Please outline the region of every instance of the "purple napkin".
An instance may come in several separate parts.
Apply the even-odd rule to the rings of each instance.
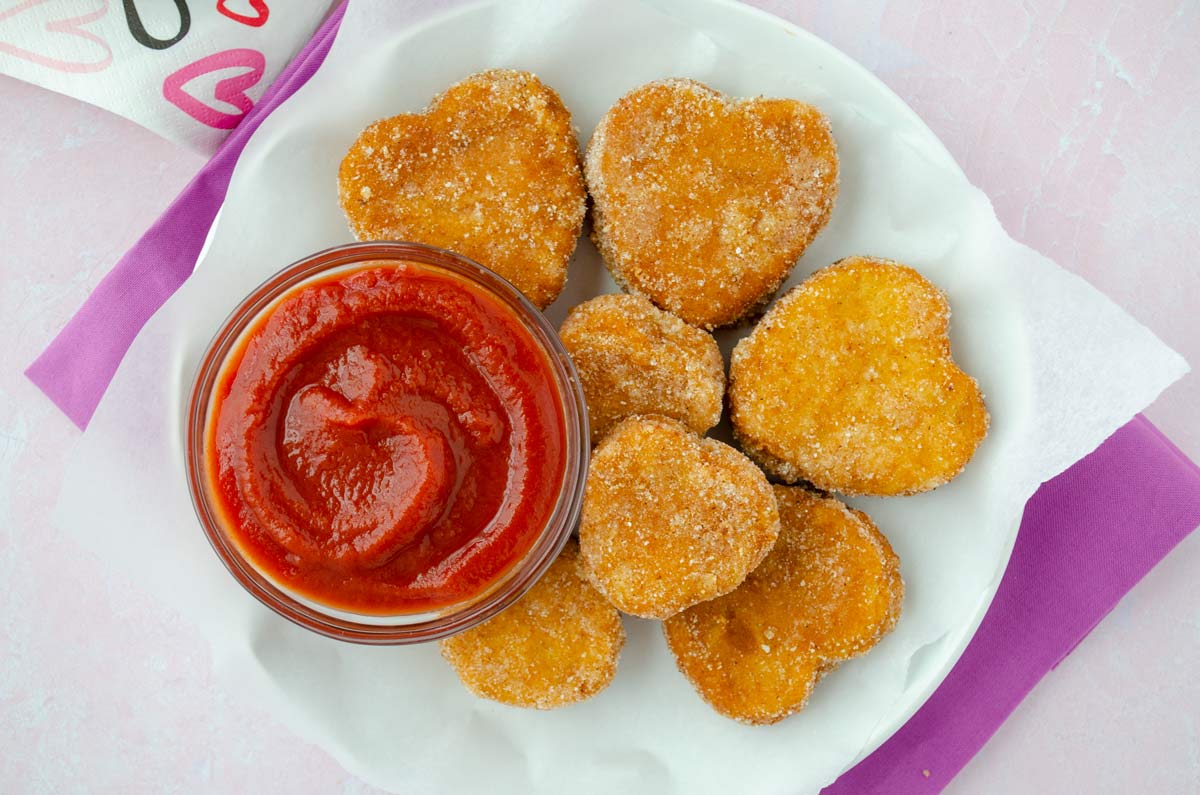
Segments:
[[[1166,553],[1200,523],[1200,470],[1140,415],[1066,472],[1043,486],[1028,504],[1010,566],[984,622],[954,670],[919,712],[877,751],[825,790],[828,795],[871,793],[927,793],[939,791],[979,749],[1043,675],[1056,665]],[[192,272],[212,219],[222,203],[234,165],[250,135],[268,114],[307,81],[326,57],[345,9],[343,2],[161,218],[121,260],[26,374],[80,427],[85,427],[137,332]]]
[[[985,619],[956,666],[923,707],[875,752],[824,790],[823,795],[938,793],[978,751],[1039,680],[1065,658],[1135,584],[1200,523],[1200,469],[1140,415],[1109,438],[1098,449],[1046,484],[1028,501],[1018,537],[1006,574]]]
[[[294,60],[280,74],[249,113],[159,219],[102,280],[77,313],[25,373],[81,430],[86,427],[131,343],[147,321],[191,274],[213,220],[223,201],[234,166],[250,136],[270,113],[309,80],[323,61],[332,44],[347,4],[343,2],[326,20]]]

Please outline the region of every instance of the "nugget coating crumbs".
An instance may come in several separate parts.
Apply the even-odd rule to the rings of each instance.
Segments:
[[[668,79],[647,84],[626,94],[605,114],[589,141],[584,173],[593,202],[593,238],[615,280],[628,291],[644,294],[660,307],[705,330],[734,324],[757,311],[769,300],[816,234],[825,226],[837,195],[838,159],[829,121],[818,109],[792,99],[734,99],[692,80]]]
[[[741,447],[772,475],[787,482],[808,481],[819,488],[851,495],[895,496],[926,491],[950,481],[960,473],[986,435],[989,419],[978,384],[952,361],[948,331],[950,308],[943,293],[911,268],[886,260],[852,256],[818,272],[781,298],[732,353],[729,390],[730,418]]]
[[[726,444],[697,436],[676,420],[655,416],[629,418],[618,424],[596,449],[589,468],[580,529],[580,545],[586,576],[620,611],[648,618],[666,618],[692,605],[731,591],[758,565],[774,543],[779,531],[778,510],[769,484],[754,463]]]
[[[664,634],[680,670],[702,696],[718,713],[751,724],[772,724],[802,709],[818,680],[842,662],[866,652],[893,628],[899,617],[904,590],[898,560],[887,541],[864,513],[850,509],[836,499],[798,487],[774,486],[783,529],[773,550],[736,591],[693,607],[664,622]]]
[[[618,421],[637,414],[658,414],[679,420],[700,435],[719,423],[725,387],[724,362],[714,337],[659,309],[644,297],[632,295],[602,295],[574,307],[560,329],[560,336],[579,373],[588,408],[593,444],[598,443]]]
[[[370,124],[352,145],[339,169],[339,197],[353,234],[360,240],[397,240],[419,242],[450,249],[485,265],[510,281],[541,309],[556,299],[565,284],[567,265],[579,237],[586,204],[586,193],[580,169],[578,144],[569,113],[556,93],[531,73],[500,69],[472,75],[435,98],[424,113],[399,115]]]
[[[572,539],[540,580],[515,604],[482,624],[440,642],[441,652],[470,691],[479,696],[514,706],[550,709],[587,699],[605,688],[612,681],[626,636],[618,612],[581,576],[578,544]]]

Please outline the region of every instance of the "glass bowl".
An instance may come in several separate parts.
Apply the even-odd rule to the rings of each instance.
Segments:
[[[343,641],[380,645],[411,644],[446,637],[479,624],[518,600],[550,566],[578,523],[590,450],[587,413],[578,375],[557,334],[542,314],[511,284],[488,269],[458,254],[426,245],[401,242],[371,242],[341,246],[313,254],[281,270],[249,294],[223,323],[201,359],[187,405],[185,453],[188,483],[193,504],[207,539],[224,565],[243,588],[277,614],[309,630]],[[414,263],[466,279],[507,305],[548,357],[563,413],[566,447],[564,474],[552,514],[527,552],[485,588],[437,611],[383,616],[359,614],[330,607],[294,593],[262,572],[248,559],[226,528],[209,485],[205,442],[210,422],[214,420],[212,394],[245,332],[282,297],[308,280],[386,263]]]

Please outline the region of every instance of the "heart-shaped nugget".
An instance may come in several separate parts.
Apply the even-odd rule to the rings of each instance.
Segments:
[[[590,463],[579,532],[584,569],[589,579],[620,611],[647,618],[666,618],[694,604],[724,594],[737,587],[769,551],[779,531],[778,511],[771,488],[760,470],[749,459],[719,441],[699,437],[681,423],[661,416],[633,417],[619,423],[597,448]]]
[[[855,495],[895,496],[926,491],[948,482],[960,473],[987,433],[989,418],[978,384],[953,362],[948,333],[950,309],[943,293],[913,269],[887,260],[852,257],[819,271],[780,299],[732,353],[728,404],[734,431],[744,450],[772,475],[787,482],[807,481],[822,489]]]
[[[777,542],[762,564],[733,593],[698,605],[664,622],[667,643],[680,669],[706,701],[721,714],[751,724],[772,724],[803,708],[817,681],[840,663],[866,652],[893,628],[900,614],[904,589],[897,558],[886,539],[865,514],[803,488],[775,486],[782,528]]]
[[[518,602],[484,623],[441,641],[442,656],[451,664],[466,687],[479,696],[515,706],[550,709],[587,699],[607,687],[614,677],[619,654],[626,640],[619,613],[581,576],[578,545],[570,540],[557,560]]]
[[[707,329],[734,324],[760,308],[774,294],[798,258],[827,221],[837,193],[838,160],[829,122],[818,109],[792,99],[732,99],[695,81],[672,79],[647,84],[625,95],[604,115],[589,144],[584,170],[594,203],[594,239],[616,281],[628,291],[640,293],[689,323]]]
[[[712,335],[688,325],[669,313],[657,309],[645,297],[623,294],[599,296],[573,308],[560,329],[561,339],[578,370],[588,409],[593,443],[597,443],[618,421],[637,414],[659,414],[680,420],[697,433],[704,434],[719,422],[725,389],[724,363],[718,346]]]
[[[374,123],[361,133],[342,162],[339,173],[340,202],[354,234],[361,240],[404,240],[448,248],[475,260],[509,280],[541,309],[547,306],[561,293],[585,212],[586,194],[579,166],[579,150],[569,113],[556,93],[527,71],[493,70],[468,77],[436,97],[424,113],[399,115]]]

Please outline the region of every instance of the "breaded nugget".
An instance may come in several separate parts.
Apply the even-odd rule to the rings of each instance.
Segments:
[[[676,420],[652,416],[630,418],[618,424],[596,449],[589,468],[580,529],[580,542],[585,575],[620,611],[648,618],[666,618],[692,605],[732,591],[767,554],[779,531],[779,517],[772,491],[761,471],[748,459],[726,444],[697,436]]]
[[[887,260],[851,257],[822,270],[782,297],[732,353],[728,402],[735,435],[745,451],[775,477],[788,482],[807,481],[822,489],[853,495],[893,496],[927,491],[950,481],[961,471],[986,435],[989,419],[978,384],[953,362],[948,334],[950,309],[944,294],[913,269]]]
[[[803,488],[776,486],[782,529],[774,549],[740,587],[728,595],[695,606],[665,621],[664,633],[679,668],[704,699],[720,714],[751,724],[772,724],[803,708],[816,682],[840,663],[868,651],[894,626],[900,614],[904,589],[897,556],[869,518],[834,499]]]
[[[593,202],[593,238],[616,281],[628,291],[644,294],[660,307],[703,329],[732,325],[756,312],[770,299],[807,246],[828,220],[838,189],[838,157],[829,122],[818,109],[792,99],[734,99],[692,80],[672,79],[649,83],[626,94],[606,113],[589,141],[584,170]]]
[[[572,539],[543,576],[519,601],[486,622],[440,642],[442,655],[452,666],[466,687],[476,695],[514,706],[550,709],[587,699],[605,688],[612,681],[626,636],[618,613],[581,575],[578,544]]]
[[[644,297],[632,295],[602,295],[573,308],[560,330],[560,336],[579,373],[588,407],[593,445],[598,442],[618,421],[637,414],[658,414],[680,420],[700,435],[719,423],[725,387],[724,362],[714,337],[659,309]]]
[[[557,94],[527,71],[493,70],[471,76],[440,94],[423,113],[401,115],[375,122],[361,133],[341,163],[339,174],[339,198],[352,230],[359,240],[404,240],[448,248],[485,265],[510,281],[541,309],[549,305],[562,290],[584,216],[586,193],[580,170],[578,144],[568,112]]]

